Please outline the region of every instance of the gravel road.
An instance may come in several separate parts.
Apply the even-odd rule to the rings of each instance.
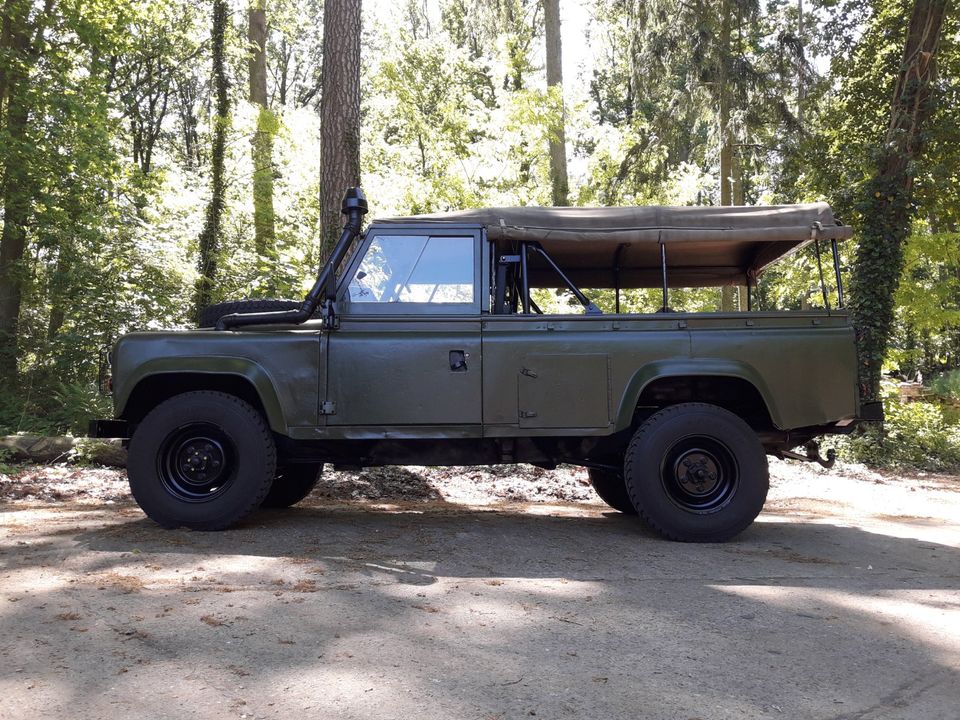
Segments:
[[[332,473],[305,505],[285,512],[262,512],[240,529],[215,534],[160,530],[127,499],[122,474],[110,470],[32,467],[0,478],[0,718],[398,718],[646,718],[655,719],[796,718],[957,720],[960,703],[960,479],[940,476],[887,477],[855,467],[829,472],[772,461],[774,480],[767,508],[757,523],[733,543],[695,546],[663,542],[593,499],[581,471],[388,470],[356,476]]]

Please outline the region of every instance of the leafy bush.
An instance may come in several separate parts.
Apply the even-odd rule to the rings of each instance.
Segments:
[[[0,391],[0,435],[12,434],[20,432],[48,435],[85,435],[91,418],[112,416],[112,407],[110,398],[100,395],[92,383],[56,383],[52,391],[48,389],[43,393]]]
[[[882,467],[911,467],[927,470],[946,470],[960,468],[960,425],[948,421],[940,404],[922,401],[907,403],[902,402],[894,391],[887,391],[884,398],[885,421],[882,426],[873,424],[849,436],[837,438],[835,446],[841,459]]]
[[[930,383],[930,388],[940,399],[948,401],[960,401],[960,369],[956,369],[941,374],[934,378]]]
[[[0,448],[0,475],[10,474],[16,470],[15,466],[9,463],[13,457],[13,452],[6,448]]]

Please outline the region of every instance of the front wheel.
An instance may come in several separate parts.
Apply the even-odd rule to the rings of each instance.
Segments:
[[[201,391],[176,395],[154,408],[138,426],[130,442],[128,457],[128,478],[134,498],[148,516],[162,526],[171,528],[183,526],[198,530],[220,530],[239,522],[259,506],[269,491],[276,470],[276,451],[272,433],[260,413],[243,400],[225,393]]]
[[[690,542],[720,542],[732,538],[750,525],[763,508],[769,485],[768,467],[764,450],[755,433],[741,418],[722,408],[704,403],[685,403],[668,407],[654,414],[639,427],[631,441],[625,457],[625,477],[627,491],[641,518],[652,528],[668,539]]]

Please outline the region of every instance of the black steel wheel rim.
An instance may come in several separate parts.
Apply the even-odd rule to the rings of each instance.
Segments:
[[[661,482],[667,495],[674,504],[686,511],[698,514],[708,514],[723,508],[734,495],[739,484],[740,472],[736,457],[726,444],[711,436],[693,435],[681,439],[672,445],[665,454],[660,469]]]
[[[226,492],[236,476],[237,466],[237,454],[235,445],[228,435],[218,426],[212,423],[199,422],[182,426],[168,435],[161,445],[158,455],[158,475],[163,486],[169,494],[181,501],[197,503],[211,501]]]

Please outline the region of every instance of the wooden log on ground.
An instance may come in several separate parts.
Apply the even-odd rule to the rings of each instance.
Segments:
[[[45,463],[64,462],[97,464],[118,467],[126,467],[126,451],[121,445],[119,440],[105,440],[82,437],[60,436],[49,437],[33,435],[13,435],[0,438],[0,460]]]

